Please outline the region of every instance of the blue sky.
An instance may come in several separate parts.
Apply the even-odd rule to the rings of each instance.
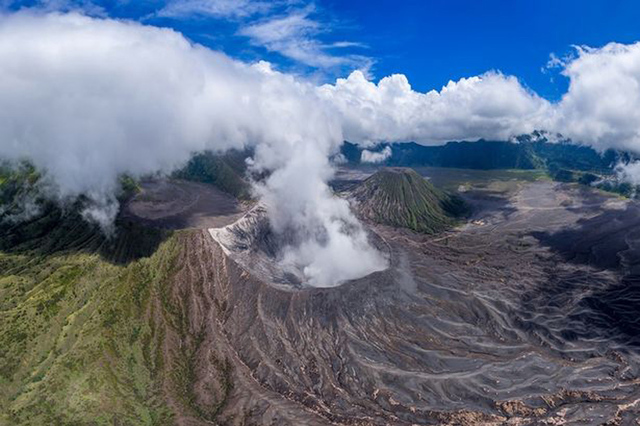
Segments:
[[[140,176],[161,170],[168,171],[187,161],[193,152],[257,146],[254,167],[258,171],[279,169],[271,193],[275,205],[299,206],[305,213],[289,212],[287,217],[306,216],[307,211],[335,211],[314,204],[323,197],[316,192],[331,173],[330,159],[345,139],[368,148],[385,141],[438,145],[448,141],[507,140],[539,129],[603,151],[611,148],[640,153],[640,7],[631,2],[549,0],[464,2],[460,0],[410,2],[393,1],[273,0],[0,0],[0,9],[10,9],[0,16],[0,124],[0,157],[16,160],[29,157],[39,169],[50,171],[62,198],[89,193],[97,206],[95,220],[112,219],[117,210],[113,190],[121,173]],[[634,164],[627,179],[640,183],[640,165]],[[227,54],[214,55],[183,37]],[[304,195],[302,202],[287,202],[292,192]],[[273,72],[259,60],[265,59],[281,72]],[[78,10],[86,15],[45,12]],[[10,13],[24,7],[38,10],[25,13]]]
[[[545,69],[552,53],[560,58],[573,54],[572,45],[602,46],[611,41],[630,43],[640,39],[640,2],[616,0],[581,1],[571,0],[436,0],[414,1],[390,0],[279,0],[273,1],[251,0],[129,0],[50,0],[4,1],[13,9],[34,5],[47,9],[81,9],[90,14],[137,20],[148,24],[175,28],[192,40],[246,61],[268,60],[284,71],[302,74],[320,81],[330,81],[358,68],[366,69],[371,77],[377,79],[395,73],[405,74],[415,89],[421,91],[440,88],[447,82],[493,70],[517,76],[524,85],[550,100],[557,100],[567,89],[568,80],[559,74],[560,68]]]
[[[335,9],[340,6],[342,15],[357,21],[362,28],[356,37],[373,47],[371,54],[377,59],[376,75],[384,75],[395,72],[405,73],[415,88],[421,91],[440,87],[449,80],[479,74],[491,69],[518,76],[524,83],[545,97],[556,98],[566,91],[566,78],[557,78],[557,72],[541,72],[552,52],[560,57],[572,53],[571,45],[586,45],[598,47],[612,41],[627,43],[640,39],[640,2],[613,0],[602,1],[584,0],[495,0],[473,1],[463,0],[431,1],[375,1],[356,0],[347,2],[333,1]]]

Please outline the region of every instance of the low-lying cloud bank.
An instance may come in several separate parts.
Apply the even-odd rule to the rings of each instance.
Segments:
[[[12,160],[28,159],[47,173],[54,196],[62,200],[84,194],[93,202],[84,214],[108,228],[117,212],[116,191],[118,177],[124,173],[135,176],[175,169],[197,151],[255,147],[252,169],[274,172],[254,188],[270,209],[273,229],[298,233],[300,244],[285,251],[285,260],[301,267],[314,285],[332,285],[384,267],[385,260],[368,244],[366,235],[344,201],[334,197],[326,184],[334,172],[331,163],[344,139],[367,145],[382,141],[415,141],[431,145],[450,140],[502,139],[539,129],[555,131],[602,149],[613,147],[640,152],[640,44],[626,45],[611,44],[599,49],[579,48],[577,58],[566,64],[563,72],[572,81],[568,91],[558,103],[550,103],[521,85],[515,77],[494,72],[449,83],[439,91],[415,92],[403,75],[388,76],[375,85],[357,71],[331,85],[317,86],[300,78],[274,71],[267,63],[247,64],[194,44],[175,31],[124,21],[91,18],[75,14],[32,14],[23,12],[0,17],[0,158]],[[391,153],[371,153],[370,162]]]
[[[366,163],[371,163],[375,164],[380,163],[386,160],[392,156],[392,151],[391,147],[387,146],[381,151],[372,151],[364,149],[361,154],[361,162]]]
[[[452,140],[476,140],[480,138],[491,138],[506,139],[511,135],[532,132],[551,107],[549,103],[522,87],[516,78],[493,72],[449,83],[440,92],[434,91],[422,93],[413,90],[405,76],[398,74],[383,78],[377,84],[367,80],[361,72],[355,71],[347,79],[340,79],[333,85],[326,85],[319,88],[319,94],[340,112],[343,122],[343,129],[347,140],[365,144],[387,141],[413,141],[425,144],[437,144]]]
[[[0,158],[12,160],[29,159],[47,174],[56,197],[64,199],[86,194],[93,203],[84,213],[107,228],[118,210],[115,195],[119,175],[126,174],[138,176],[158,171],[170,171],[187,160],[193,152],[208,149],[219,150],[256,146],[252,169],[274,173],[255,188],[269,207],[274,228],[300,234],[301,250],[287,249],[287,260],[300,266],[316,285],[332,285],[384,267],[385,261],[367,241],[365,231],[358,226],[345,201],[333,197],[326,183],[332,173],[328,157],[339,150],[343,138],[338,115],[317,97],[314,86],[273,70],[265,63],[248,65],[189,42],[179,34],[170,30],[105,19],[94,19],[74,14],[35,15],[23,13],[0,18]]]
[[[512,136],[527,133],[537,129],[559,132],[579,143],[589,144],[600,150],[614,148],[640,152],[640,43],[625,45],[612,43],[598,49],[583,47],[577,49],[577,58],[563,64],[563,74],[570,79],[569,89],[558,103],[550,103],[522,85],[516,77],[494,72],[450,82],[439,91],[434,90],[424,93],[414,91],[404,75],[398,74],[383,78],[377,84],[366,79],[362,73],[356,71],[346,78],[319,88],[319,94],[340,112],[344,134],[348,141],[369,144],[385,141],[413,141],[425,144],[437,144],[452,140],[476,140],[480,138],[505,140]]]

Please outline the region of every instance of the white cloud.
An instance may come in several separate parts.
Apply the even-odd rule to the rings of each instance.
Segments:
[[[493,72],[449,83],[439,91],[421,93],[412,89],[404,75],[387,76],[375,84],[358,71],[332,85],[318,86],[272,70],[266,62],[251,66],[192,43],[174,31],[107,19],[94,19],[76,14],[17,14],[0,16],[0,157],[12,159],[29,158],[55,182],[59,198],[87,194],[95,203],[85,214],[107,224],[115,213],[113,196],[119,174],[137,175],[173,169],[197,150],[239,148],[252,144],[256,149],[253,168],[274,171],[256,190],[270,207],[274,229],[299,234],[299,243],[287,252],[287,260],[301,266],[316,285],[330,285],[370,269],[381,260],[368,244],[364,232],[344,202],[333,197],[326,183],[333,173],[330,158],[336,154],[343,138],[366,145],[384,141],[414,141],[430,145],[451,140],[502,139],[539,129],[558,132],[601,149],[620,148],[640,153],[640,44],[610,44],[600,49],[580,48],[576,58],[565,63],[564,73],[570,80],[569,90],[558,103],[549,103],[521,85],[516,77]],[[265,21],[247,32],[258,41],[316,66],[333,66],[335,59],[323,56],[315,38],[322,29],[304,13]]]
[[[617,175],[620,180],[628,182],[634,185],[640,185],[640,161],[634,161],[626,164],[618,164],[615,170]]]
[[[373,60],[365,55],[339,52],[339,50],[358,48],[367,48],[364,44],[347,40],[328,43],[323,43],[321,35],[332,31],[334,25],[323,18],[323,12],[309,0],[159,0],[154,12],[138,18],[141,22],[148,22],[152,18],[170,18],[182,20],[201,19],[224,20],[236,27],[237,34],[246,37],[253,46],[258,46],[277,53],[302,65],[323,70],[331,69],[335,71],[360,69],[367,73],[373,64]],[[88,16],[107,17],[108,13],[100,0],[35,0],[27,7],[22,7],[22,0],[0,0],[0,9],[19,8],[42,12],[79,12]],[[115,0],[114,6],[125,5],[131,0]]]
[[[383,141],[414,141],[424,144],[437,144],[451,140],[475,140],[480,138],[506,140],[513,136],[541,129],[560,133],[578,143],[588,144],[600,150],[611,148],[627,150],[640,154],[640,43],[625,45],[612,43],[600,48],[579,47],[576,55],[559,59],[552,56],[552,65],[564,67],[562,73],[570,79],[569,89],[559,102],[551,103],[522,86],[517,78],[494,72],[450,82],[440,90],[423,93],[414,91],[404,75],[398,74],[383,78],[377,84],[367,80],[363,74],[357,71],[331,85],[324,85],[318,89],[320,96],[335,107],[341,114],[345,136],[348,140],[368,145]]]
[[[348,160],[345,155],[341,153],[337,153],[330,158],[331,162],[337,165],[340,165],[348,163]]]
[[[343,139],[339,121],[334,112],[317,97],[314,86],[273,70],[265,63],[251,66],[191,43],[174,31],[127,22],[92,18],[75,14],[19,14],[0,17],[0,157],[12,160],[28,158],[47,174],[57,187],[56,196],[63,198],[85,194],[94,202],[85,215],[108,225],[116,212],[114,195],[119,175],[125,173],[136,176],[157,171],[168,171],[187,160],[194,151],[255,146],[254,169],[274,171],[256,190],[270,209],[270,219],[275,230],[293,232],[298,246],[287,249],[287,259],[306,271],[310,282],[324,287],[384,267],[384,259],[368,244],[365,232],[351,213],[346,202],[333,196],[326,183],[334,172],[328,158],[337,152]]]
[[[392,155],[392,151],[391,147],[387,146],[381,151],[377,152],[364,149],[361,154],[361,162],[366,163],[380,163],[388,159]]]
[[[333,68],[346,66],[352,68],[368,69],[371,65],[371,59],[360,55],[334,55],[326,50],[334,48],[343,48],[360,46],[356,43],[344,41],[328,45],[323,44],[317,37],[330,26],[312,18],[313,8],[308,7],[303,9],[294,11],[283,16],[273,16],[261,21],[247,25],[240,29],[239,34],[248,37],[252,44],[263,47],[270,51],[275,52],[308,66],[320,68]]]
[[[0,9],[7,9],[11,7],[21,9],[44,12],[50,12],[54,11],[65,12],[80,12],[87,15],[96,16],[106,16],[105,8],[93,0],[35,0],[27,6],[25,6],[23,1],[19,0],[0,0]]]
[[[171,0],[157,13],[157,16],[166,17],[184,18],[195,16],[206,16],[220,18],[244,18],[259,14],[263,14],[271,10],[280,3],[275,1],[243,0]]]
[[[550,53],[548,62],[547,63],[543,70],[545,70],[557,68],[564,68],[567,62],[567,61],[571,60],[571,57],[562,58],[558,57],[555,53]]]
[[[337,48],[335,49],[343,48],[356,47],[365,48],[369,47],[365,44],[360,42],[344,41],[339,41],[335,42],[323,45],[323,47],[328,48]]]
[[[373,60],[363,55],[337,53],[336,49],[357,48],[365,48],[360,42],[342,41],[327,43],[321,42],[321,36],[332,30],[332,25],[320,18],[321,14],[315,4],[304,0],[276,0],[272,1],[254,0],[171,0],[154,15],[158,17],[186,18],[206,17],[236,21],[239,26],[237,34],[246,37],[252,45],[262,47],[306,66],[323,69],[342,68],[369,70]]]
[[[640,152],[640,42],[628,45],[612,43],[598,49],[584,47],[578,49],[578,57],[566,64],[563,72],[570,80],[569,89],[557,106],[556,115],[552,117],[549,125],[555,127],[562,133],[577,141],[589,144],[599,149],[616,148]]]
[[[398,74],[383,78],[376,84],[367,80],[361,72],[355,71],[347,79],[338,79],[334,85],[325,85],[319,88],[320,96],[333,105],[342,115],[345,136],[348,140],[364,144],[376,143],[382,141],[414,141],[425,144],[436,144],[451,140],[474,140],[480,138],[506,139],[511,135],[532,132],[550,111],[549,103],[523,87],[515,77],[507,76],[494,72],[449,83],[439,91],[421,93],[413,90],[405,76]]]

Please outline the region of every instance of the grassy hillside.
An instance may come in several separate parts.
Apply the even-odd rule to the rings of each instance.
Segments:
[[[189,343],[197,339],[184,331],[185,314],[172,292],[177,271],[182,267],[176,256],[184,252],[189,235],[187,231],[173,233],[144,227],[134,222],[117,221],[115,234],[109,238],[81,218],[78,205],[68,206],[64,211],[42,200],[38,200],[38,212],[19,225],[9,220],[0,221],[0,425],[172,425],[175,413],[190,412],[192,393],[189,387],[192,370]],[[0,191],[6,198],[4,206],[20,210],[18,197],[32,187],[14,171],[5,171]],[[170,345],[167,339],[168,334],[176,337]]]
[[[56,251],[55,234],[49,234],[25,243],[33,248],[0,251],[0,424],[30,425],[111,424],[166,424],[170,416],[161,387],[162,358],[159,353],[162,338],[149,318],[153,313],[152,300],[163,292],[163,286],[171,272],[176,251],[175,237],[161,243],[151,257],[138,259],[125,265],[113,264],[98,252],[74,249],[72,241],[66,241],[67,249]]]
[[[467,208],[463,201],[436,188],[412,169],[396,168],[386,168],[377,172],[362,183],[353,192],[353,196],[358,203],[358,211],[364,216],[379,223],[412,229],[418,232],[435,233],[443,230],[453,225],[456,221],[456,217],[465,213]]]
[[[216,154],[208,151],[201,153],[195,154],[185,166],[174,173],[174,177],[183,179],[212,184],[219,189],[232,195],[240,199],[248,199],[250,196],[250,187],[243,177],[246,167],[244,160],[249,154],[242,151],[230,151],[224,154]]]

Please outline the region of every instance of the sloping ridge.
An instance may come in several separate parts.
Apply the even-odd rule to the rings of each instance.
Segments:
[[[277,234],[272,231],[265,206],[259,203],[237,221],[222,228],[210,228],[209,232],[213,239],[219,243],[225,254],[231,257],[245,270],[276,287],[289,290],[295,287],[299,287],[305,280],[302,271],[293,267],[284,267],[278,260],[279,253],[282,248],[293,242],[290,235]]]
[[[459,198],[446,193],[438,189],[412,169],[408,168],[383,168],[365,180],[352,191],[352,197],[356,202],[356,209],[361,216],[378,223],[392,226],[408,228],[418,232],[431,233],[439,232],[455,224],[457,217],[465,213],[467,209],[466,204]]]
[[[304,267],[290,262],[283,261],[283,249],[299,246],[302,240],[292,231],[274,232],[270,224],[267,209],[264,205],[259,203],[234,223],[218,228],[212,228],[208,230],[211,236],[220,246],[224,253],[241,267],[245,271],[267,285],[283,290],[290,291],[312,287],[308,282],[308,278],[304,272]],[[367,233],[369,242],[384,257],[388,259],[390,255],[388,244],[378,235],[374,232]],[[352,282],[366,279],[366,276],[346,280]]]

